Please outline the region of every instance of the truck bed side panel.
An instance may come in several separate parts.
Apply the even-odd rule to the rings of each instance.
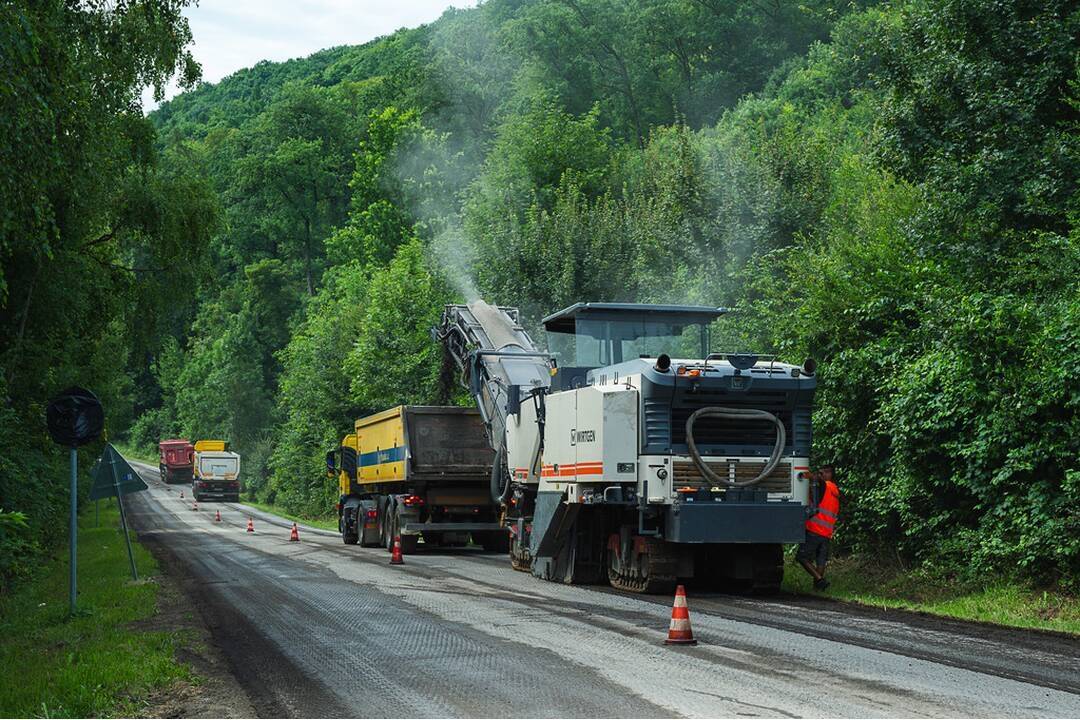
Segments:
[[[387,483],[421,483],[431,489],[438,487],[459,488],[457,492],[444,491],[441,497],[447,504],[458,504],[485,497],[483,492],[461,494],[460,487],[475,485],[485,488],[494,455],[485,439],[483,427],[478,411],[471,408],[429,406],[405,406],[356,421],[356,433],[358,437],[358,485],[370,487]]]

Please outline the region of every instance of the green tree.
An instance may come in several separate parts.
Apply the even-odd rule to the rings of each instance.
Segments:
[[[55,539],[64,488],[47,479],[62,476],[59,454],[40,429],[45,399],[68,384],[81,384],[96,390],[106,407],[109,436],[124,432],[133,414],[133,367],[158,345],[157,326],[143,314],[164,306],[167,297],[182,305],[191,293],[188,262],[201,256],[214,224],[215,202],[200,177],[182,165],[164,168],[158,163],[153,126],[140,115],[141,90],[152,85],[159,94],[172,75],[190,87],[199,71],[187,48],[191,40],[182,0],[138,0],[72,3],[49,0],[40,2],[7,2],[0,16],[0,52],[5,68],[0,85],[0,329],[6,340],[0,347],[0,436],[5,448],[0,466],[0,507],[26,515],[14,561],[10,543],[0,547],[0,586],[6,586],[11,574],[24,571]]]
[[[400,246],[389,266],[373,275],[364,303],[359,332],[344,364],[349,380],[349,396],[353,405],[370,413],[399,404],[421,404],[430,402],[439,395],[439,382],[442,369],[442,350],[431,337],[429,329],[439,321],[443,306],[454,299],[443,280],[431,271],[421,240],[413,238]]]

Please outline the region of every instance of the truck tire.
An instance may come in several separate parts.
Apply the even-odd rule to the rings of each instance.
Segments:
[[[393,546],[394,528],[394,519],[390,503],[388,501],[382,508],[379,514],[379,526],[380,542],[382,546],[391,551]]]
[[[361,547],[370,548],[376,548],[381,546],[381,540],[377,537],[373,538],[367,537],[371,534],[366,531],[361,530],[360,539],[360,543]]]
[[[357,526],[353,524],[353,532],[349,532],[349,525],[347,521],[348,514],[355,508],[344,507],[339,516],[339,530],[344,544],[351,545],[358,544],[359,536],[356,530]]]

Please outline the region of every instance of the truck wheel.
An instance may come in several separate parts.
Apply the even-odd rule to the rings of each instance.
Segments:
[[[419,535],[406,535],[400,537],[401,543],[402,554],[414,554],[417,549],[419,539]]]
[[[371,548],[381,547],[381,542],[379,537],[369,537],[373,534],[366,530],[360,530],[360,547]]]
[[[358,514],[362,511],[358,508],[350,508],[346,507],[342,512],[339,519],[339,523],[341,528],[342,537],[344,544],[353,545],[358,543],[359,539],[359,529],[360,527]],[[350,530],[350,523],[347,521],[351,510],[356,510],[352,514],[355,519]]]
[[[388,551],[392,551],[395,532],[395,524],[390,504],[388,503],[384,506],[380,516],[380,537],[383,545]]]

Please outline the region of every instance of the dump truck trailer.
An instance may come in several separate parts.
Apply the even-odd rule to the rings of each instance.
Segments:
[[[506,552],[509,539],[499,520],[499,508],[487,489],[494,453],[487,441],[480,413],[474,408],[431,406],[401,406],[355,421],[354,432],[346,436],[337,448],[327,454],[327,473],[338,476],[340,491],[338,507],[339,527],[344,543],[391,547],[395,537],[400,537],[403,553],[413,552],[422,537],[426,546],[464,544],[471,540],[489,550]]]
[[[238,501],[240,492],[240,455],[228,450],[227,443],[221,440],[202,440],[195,442],[192,485],[192,494],[196,501],[212,498],[233,501]]]
[[[159,442],[159,469],[162,482],[167,484],[174,483],[187,483],[192,482],[194,446],[186,439],[170,439]]]

